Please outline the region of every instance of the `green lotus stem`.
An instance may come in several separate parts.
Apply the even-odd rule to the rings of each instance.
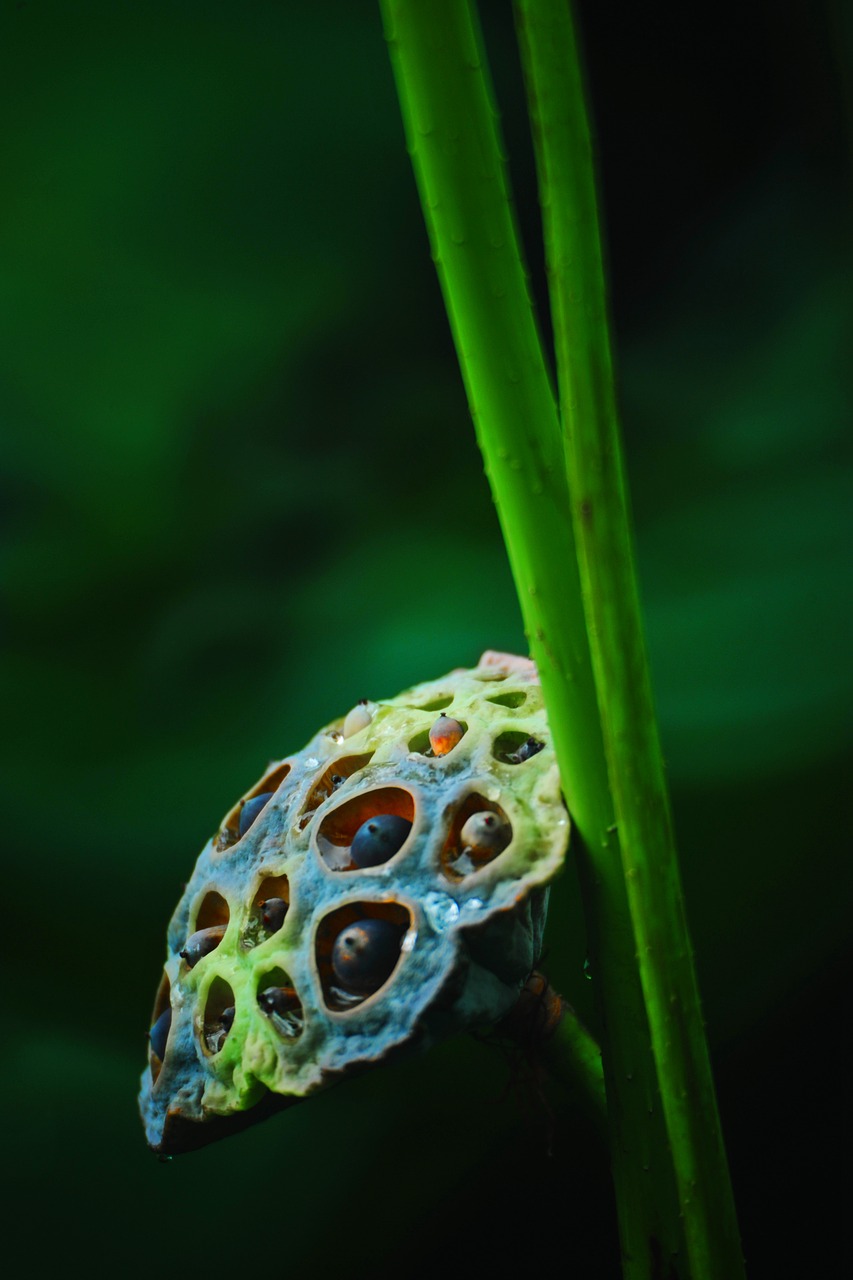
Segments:
[[[409,149],[479,443],[501,523],[532,654],[538,665],[565,794],[574,825],[573,843],[581,879],[601,1029],[613,1174],[625,1276],[640,1280],[667,1273],[670,1258],[683,1248],[678,1203],[662,1115],[618,846],[578,572],[559,419],[531,303],[511,207],[499,133],[474,13],[467,0],[381,0]]]
[[[582,1107],[601,1136],[607,1138],[607,1116],[606,1097],[600,1046],[580,1020],[572,1008],[568,1005],[552,1036],[543,1046],[540,1052],[540,1059],[550,1075],[581,1101]]]
[[[499,1035],[513,1041],[536,1067],[544,1070],[553,1081],[561,1086],[567,1097],[581,1106],[602,1138],[607,1136],[607,1106],[601,1049],[598,1043],[578,1017],[573,1007],[557,993],[543,973],[534,970],[530,975],[514,1007],[495,1029]]]
[[[716,1101],[687,926],[641,619],[612,370],[590,138],[571,12],[567,0],[514,0],[535,147],[555,341],[568,480],[593,665],[624,874],[661,1095],[681,1205],[691,1275],[694,1280],[736,1280],[744,1274],[738,1227]]]

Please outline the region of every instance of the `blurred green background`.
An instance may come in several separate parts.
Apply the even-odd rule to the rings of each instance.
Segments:
[[[417,1256],[453,1271],[471,1251],[483,1268],[506,1258],[549,1272],[560,1254],[584,1277],[617,1275],[606,1168],[577,1116],[548,1109],[493,1046],[459,1041],[423,1059],[350,1082],[244,1135],[163,1166],[145,1150],[134,1102],[167,921],[199,850],[224,811],[263,769],[361,697],[389,695],[497,647],[524,650],[522,627],[429,256],[376,8],[372,2],[27,0],[0,4],[0,482],[5,926],[4,1200],[38,1271],[88,1258],[89,1275],[228,1269],[251,1258],[269,1274],[407,1265]],[[791,0],[732,7],[593,5],[579,4],[599,143],[621,392],[649,638],[699,971],[752,1278],[787,1263],[831,1268],[840,1095],[839,1005],[849,994],[851,619],[849,438],[853,317],[849,152],[850,8]],[[482,6],[538,300],[545,307],[535,187],[508,5]],[[565,993],[592,1020],[582,923],[571,870],[554,893],[549,966]],[[554,1190],[568,1168],[571,1195]]]

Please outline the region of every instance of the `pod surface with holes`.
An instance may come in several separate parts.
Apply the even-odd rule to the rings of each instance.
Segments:
[[[541,951],[549,883],[563,866],[570,828],[535,667],[528,659],[487,652],[475,668],[457,670],[391,698],[357,702],[298,752],[272,764],[229,812],[201,854],[169,926],[163,983],[171,992],[171,1026],[154,1034],[139,1099],[148,1142],[166,1154],[196,1146],[269,1112],[271,1094],[285,1104],[415,1043],[424,1048],[443,1035],[498,1021],[510,1010]],[[426,751],[438,721],[447,749]]]

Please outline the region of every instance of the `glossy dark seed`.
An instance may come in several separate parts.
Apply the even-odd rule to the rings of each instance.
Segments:
[[[189,968],[193,968],[201,959],[217,947],[225,934],[226,927],[223,923],[196,931],[187,940],[184,947],[179,954],[186,962]]]
[[[222,1029],[226,1034],[233,1025],[235,1014],[235,1006],[226,1006],[220,1015],[220,1021]]]
[[[337,979],[345,989],[360,994],[367,995],[377,990],[390,976],[399,958],[403,929],[390,921],[369,917],[349,925],[337,936],[332,953],[332,968]]]
[[[265,792],[252,797],[244,803],[240,811],[238,826],[238,835],[241,839],[253,824],[258,816],[273,796],[274,792]]]
[[[525,761],[533,756],[543,749],[544,744],[532,737],[528,737],[509,758],[509,762],[520,763]]]
[[[392,814],[380,814],[366,820],[358,829],[353,839],[350,851],[351,858],[357,867],[366,868],[384,864],[400,849],[411,829],[412,823],[403,818]]]
[[[258,1004],[267,1015],[277,1014],[281,1016],[302,1008],[294,987],[287,987],[269,986],[258,994]]]
[[[260,915],[261,923],[265,931],[270,934],[277,932],[282,926],[288,910],[288,904],[283,898],[273,897],[266,900],[260,904]]]
[[[149,1039],[152,1052],[161,1062],[164,1057],[171,1024],[172,1012],[171,1007],[167,1007],[159,1016],[149,1031]]]

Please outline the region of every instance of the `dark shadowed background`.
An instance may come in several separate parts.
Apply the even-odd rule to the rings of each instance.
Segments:
[[[248,1264],[271,1276],[413,1268],[419,1256],[452,1275],[468,1256],[486,1271],[499,1261],[609,1280],[617,1270],[606,1165],[571,1109],[550,1116],[493,1046],[462,1041],[334,1089],[244,1135],[164,1165],[146,1151],[134,1102],[169,916],[208,833],[271,758],[290,752],[361,697],[389,695],[495,648],[525,649],[511,578],[469,420],[415,194],[377,10],[368,0],[317,4],[208,0],[4,0],[0,6],[0,411],[4,868],[3,1202],[37,1273],[88,1265],[88,1275],[225,1273]],[[621,394],[649,639],[697,959],[751,1276],[833,1274],[842,1173],[841,1031],[849,1017],[851,635],[849,439],[853,318],[849,153],[853,23],[849,6],[795,0],[715,6],[580,4],[599,145]],[[482,5],[536,291],[544,307],[535,187],[508,5]],[[551,975],[591,1019],[581,915],[571,868],[557,888],[550,927]]]

